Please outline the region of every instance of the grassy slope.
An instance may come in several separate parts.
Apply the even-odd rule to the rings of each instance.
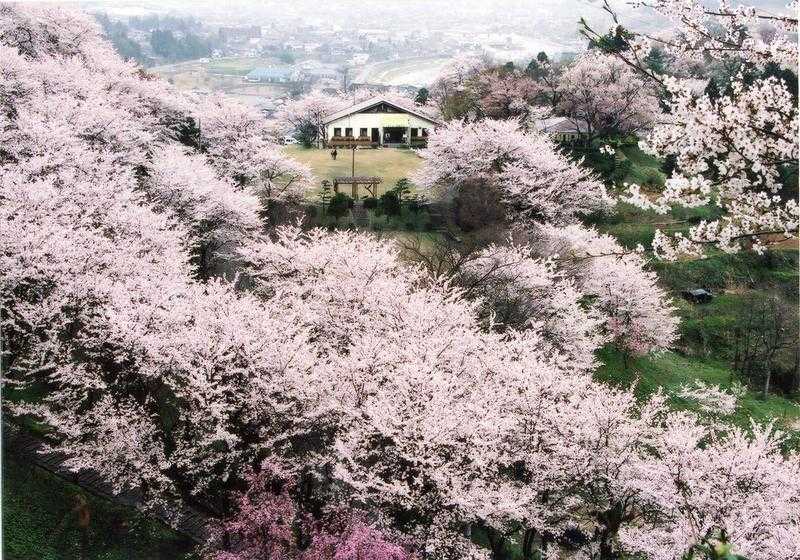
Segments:
[[[355,159],[355,175],[378,176],[383,177],[383,182],[379,188],[379,193],[383,193],[387,188],[391,188],[400,178],[407,177],[420,166],[422,161],[412,150],[384,148],[386,149],[362,149],[356,150]],[[313,148],[308,149],[298,146],[288,146],[283,149],[287,154],[310,166],[319,182],[326,179],[330,181],[337,176],[350,176],[352,172],[352,151],[343,149],[338,150],[337,160],[333,161],[328,150],[324,150]],[[349,194],[349,187],[345,186],[343,191]],[[361,188],[362,194],[365,189]]]
[[[681,318],[681,344],[687,352],[683,355],[671,351],[655,357],[641,358],[626,366],[621,355],[607,348],[600,356],[604,364],[597,373],[598,378],[613,384],[626,385],[637,382],[637,392],[644,397],[662,387],[670,395],[682,385],[697,379],[727,388],[737,377],[730,367],[728,335],[737,309],[747,294],[767,290],[776,291],[796,305],[798,296],[798,255],[796,249],[789,248],[763,257],[748,253],[733,255],[717,254],[702,260],[672,263],[654,263],[662,284],[675,299],[678,314]],[[667,216],[641,210],[623,203],[618,205],[615,214],[596,224],[599,230],[614,235],[625,247],[634,248],[638,243],[649,247],[656,229],[671,232],[684,231],[701,220],[714,219],[717,215],[715,208],[677,209]],[[732,420],[745,427],[751,416],[758,421],[775,420],[784,427],[795,426],[800,418],[800,407],[795,401],[774,395],[764,399],[751,390],[741,400]],[[644,182],[644,178],[661,175],[658,160],[644,153],[635,144],[620,147],[621,155],[633,163],[625,182]],[[702,286],[720,295],[709,305],[690,305],[679,298],[680,290]],[[691,408],[692,404],[673,396],[672,401],[676,407]]]
[[[635,144],[628,144],[620,147],[617,154],[617,159],[622,160],[626,159],[630,161],[632,165],[630,171],[623,180],[628,183],[645,184],[650,181],[658,185],[663,185],[666,177],[660,169],[660,162],[654,157],[645,153]]]
[[[729,387],[736,376],[727,363],[712,357],[707,358],[682,356],[674,352],[666,352],[657,356],[639,358],[626,365],[624,359],[618,352],[608,348],[599,353],[603,365],[596,374],[596,378],[614,385],[626,387],[636,384],[637,394],[643,398],[653,394],[661,387],[670,398],[670,402],[678,409],[697,409],[693,403],[675,396],[682,385],[698,380],[723,387]],[[761,423],[775,420],[780,427],[792,429],[800,418],[800,407],[792,400],[774,395],[765,400],[753,391],[749,391],[739,400],[736,412],[730,417],[731,421],[744,428],[748,427],[751,418]]]
[[[5,452],[3,456],[3,490],[2,497],[3,519],[3,557],[7,560],[73,560],[79,558],[87,560],[188,560],[195,557],[191,554],[192,544],[157,521],[147,519],[132,509],[117,505],[88,493],[40,468],[32,466]],[[81,530],[77,524],[77,515],[72,511],[74,496],[79,494],[87,500],[90,514],[90,523],[81,557]]]

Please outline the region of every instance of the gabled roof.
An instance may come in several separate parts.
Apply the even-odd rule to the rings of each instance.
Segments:
[[[403,112],[411,114],[435,124],[440,124],[440,122],[433,118],[412,108],[399,105],[380,96],[377,96],[331,114],[325,117],[322,124],[328,124],[334,121],[352,114],[358,113],[369,109],[382,103],[389,105]]]
[[[588,126],[585,122],[579,121],[573,121],[564,117],[553,117],[546,119],[541,119],[536,121],[536,127],[540,132],[551,133],[584,133],[588,131]]]

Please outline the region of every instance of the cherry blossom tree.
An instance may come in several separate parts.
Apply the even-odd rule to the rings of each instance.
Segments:
[[[661,87],[666,95],[669,118],[656,126],[644,145],[655,155],[675,157],[677,167],[662,194],[653,200],[633,184],[630,189],[630,200],[640,206],[664,213],[673,205],[691,207],[712,203],[723,210],[722,218],[693,226],[687,235],[667,236],[659,232],[654,242],[656,253],[667,258],[702,254],[705,246],[713,245],[727,252],[739,251],[744,244],[760,251],[772,242],[796,236],[798,227],[798,206],[794,196],[786,192],[781,177],[784,168],[796,168],[798,159],[798,110],[789,85],[781,78],[755,73],[770,65],[782,69],[797,68],[797,45],[792,36],[797,33],[796,2],[791,2],[785,15],[769,13],[756,8],[721,2],[717,8],[693,1],[660,0],[646,6],[675,23],[676,32],[664,38],[632,33],[623,48],[613,54],[621,61]],[[697,92],[688,77],[659,74],[647,67],[645,60],[656,45],[679,63],[697,64],[708,60],[743,64],[742,71],[733,76],[729,89],[732,94],[719,97]],[[592,37],[598,33],[584,24],[584,31]],[[767,33],[759,33],[759,26],[771,26]],[[606,3],[607,10],[617,16]]]
[[[215,97],[206,100],[200,108],[201,135],[203,146],[211,162],[222,176],[234,181],[239,186],[267,201],[279,200],[288,201],[301,199],[307,191],[315,186],[314,175],[309,167],[282,153],[279,146],[272,141],[269,124],[260,114],[251,108]]]
[[[532,60],[526,69],[526,74],[532,78],[538,87],[538,93],[536,99],[537,103],[552,110],[559,105],[560,97],[558,89],[560,84],[560,77],[564,70],[564,66],[550,60],[545,53],[539,53],[536,59]]]
[[[294,496],[299,489],[292,479],[279,476],[269,464],[265,463],[257,473],[250,472],[246,477],[247,489],[238,496],[235,513],[215,528],[207,548],[209,557],[215,560],[361,560],[366,558],[378,560],[409,560],[413,557],[406,548],[390,541],[385,534],[362,519],[360,514],[340,509],[323,513],[321,519],[315,519],[296,504]]]
[[[451,122],[437,130],[430,136],[427,149],[420,151],[424,164],[412,179],[420,186],[441,192],[452,192],[464,181],[482,176],[491,176],[500,190],[509,212],[513,216],[529,222],[540,220],[556,223],[570,222],[579,216],[603,209],[610,203],[603,186],[592,174],[564,156],[546,136],[534,132],[526,133],[515,120],[501,121],[486,119],[476,123]]]
[[[550,549],[570,531],[585,535],[584,550],[650,552],[641,531],[649,526],[675,557],[719,527],[742,552],[774,558],[775,542],[797,544],[796,454],[780,454],[772,435],[719,434],[685,413],[681,429],[659,397],[640,405],[632,391],[611,389],[592,380],[588,357],[597,318],[576,308],[578,293],[598,295],[597,307],[614,319],[609,333],[633,350],[667,345],[671,326],[667,305],[635,257],[618,257],[614,241],[576,226],[542,226],[541,260],[522,260],[518,246],[484,254],[475,273],[488,268],[507,292],[500,271],[511,270],[525,297],[548,299],[552,284],[566,293],[545,304],[575,325],[567,326],[548,315],[536,316],[538,327],[500,329],[481,319],[482,302],[469,300],[461,287],[404,263],[395,244],[363,233],[278,228],[264,236],[254,230],[254,178],[242,174],[225,146],[268,148],[261,122],[232,107],[227,122],[212,110],[197,121],[192,99],[161,99],[172,94],[114,56],[83,17],[36,5],[1,7],[0,248],[4,383],[44,390],[41,398],[6,405],[9,415],[31,414],[49,426],[53,448],[66,453],[68,467],[96,469],[120,490],[136,486],[153,505],[181,498],[230,523],[228,531],[241,536],[242,553],[291,558],[408,558],[404,536],[427,558],[485,558],[488,553],[464,535],[471,526],[487,528],[497,544],[509,530],[523,529],[531,546]],[[191,259],[198,246],[232,240],[251,281],[246,291],[227,278],[199,277]],[[552,144],[495,123],[523,156],[508,165],[499,146],[477,168],[508,179],[533,174],[534,149],[551,150]],[[319,522],[324,507],[338,502],[368,511],[311,527],[311,542],[295,542],[288,525],[306,510]],[[297,487],[252,479],[252,468],[266,461]],[[593,182],[555,155],[546,156],[556,175]],[[432,183],[460,177],[461,168],[451,163]],[[721,491],[742,515],[710,502]],[[777,527],[777,539],[763,534],[760,516]],[[600,251],[586,271],[569,266]],[[698,465],[690,474],[674,472],[679,464]]]
[[[486,72],[478,76],[479,84],[478,88],[481,95],[480,102],[482,110],[486,117],[496,119],[517,118],[524,122],[529,116],[532,110],[532,105],[540,90],[534,81],[526,75],[513,71],[501,71],[495,70],[490,72]]]
[[[639,480],[644,492],[656,507],[655,524],[629,525],[620,534],[622,544],[628,551],[643,554],[655,560],[677,557],[698,552],[701,547],[724,535],[735,553],[748,558],[778,559],[795,556],[800,552],[800,531],[798,527],[798,473],[800,466],[797,453],[785,458],[780,449],[784,436],[769,427],[752,426],[752,436],[740,428],[731,428],[722,434],[716,434],[684,417],[676,416],[667,420],[666,429],[654,441],[653,456],[643,465]]]
[[[623,249],[612,237],[578,225],[562,227],[542,225],[534,235],[537,239],[539,254],[555,257],[567,278],[574,278],[578,289],[585,295],[596,298],[595,305],[606,318],[605,327],[614,342],[622,349],[634,355],[640,355],[669,348],[676,339],[678,320],[674,315],[674,310],[665,292],[658,284],[655,272],[647,270],[641,256]]]
[[[581,305],[582,294],[576,288],[573,280],[564,277],[550,261],[535,258],[533,247],[511,243],[507,245],[491,245],[467,260],[458,272],[457,283],[465,288],[465,297],[476,297],[481,304],[481,314],[492,328],[502,327],[520,329],[531,328],[539,330],[549,352],[560,354],[572,363],[575,372],[590,371],[595,364],[594,353],[604,340],[599,331],[603,320],[596,312]]]
[[[181,221],[188,229],[193,242],[191,250],[196,259],[201,275],[207,276],[213,262],[235,259],[235,247],[248,239],[252,239],[260,228],[259,210],[260,206],[256,198],[236,192],[232,183],[220,180],[202,155],[189,155],[180,146],[166,146],[155,154],[146,179],[143,183],[148,201],[157,210],[168,212]]]
[[[586,132],[589,140],[599,136],[636,133],[648,130],[652,126],[660,112],[658,99],[652,86],[641,76],[618,58],[593,51],[589,51],[567,67],[561,76],[557,92],[559,98],[558,109],[579,129]]]
[[[390,541],[384,533],[362,520],[356,515],[340,515],[324,527],[318,528],[311,538],[311,545],[301,556],[302,560],[360,560],[368,558],[378,560],[411,560],[417,556],[410,554],[405,547]]]
[[[313,91],[297,99],[288,101],[276,116],[277,120],[282,123],[288,132],[297,131],[305,143],[309,144],[318,143],[323,147],[327,141],[324,120],[327,116],[356,103],[355,99],[343,93],[333,95],[317,91]]]
[[[472,84],[475,76],[489,67],[490,61],[484,58],[472,56],[458,56],[442,67],[437,77],[431,85],[430,92],[431,99],[444,119],[448,120],[458,117],[464,117],[474,113],[477,107],[478,99]]]

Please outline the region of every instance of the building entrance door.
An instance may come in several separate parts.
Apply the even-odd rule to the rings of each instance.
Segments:
[[[407,141],[404,137],[406,134],[408,129],[405,127],[384,127],[383,136],[384,144],[399,144],[403,143]]]

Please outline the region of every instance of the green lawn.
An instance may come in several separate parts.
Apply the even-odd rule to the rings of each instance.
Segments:
[[[639,184],[644,186],[659,187],[663,186],[666,179],[665,175],[660,168],[660,161],[656,158],[642,151],[637,144],[627,144],[620,147],[617,153],[617,159],[621,162],[626,160],[630,161],[631,166],[629,171],[624,178],[622,182]]]
[[[235,75],[246,75],[255,68],[273,66],[280,63],[272,58],[251,58],[245,57],[243,58],[227,58],[213,59],[205,64],[205,68],[209,73]]]
[[[120,506],[86,492],[79,487],[69,483],[40,468],[27,463],[8,452],[4,452],[2,464],[3,556],[6,560],[98,560],[189,560],[194,558],[193,543],[159,522],[147,518],[130,508]],[[74,507],[76,496],[80,496],[87,501],[89,516],[88,530],[84,532],[78,525],[78,519]]]
[[[673,352],[665,352],[659,355],[635,359],[626,365],[622,355],[613,349],[607,348],[600,352],[600,358],[603,364],[596,373],[596,378],[614,385],[628,387],[636,383],[637,394],[642,398],[654,393],[659,388],[663,388],[674,406],[681,409],[695,409],[695,404],[675,396],[674,393],[683,385],[698,380],[728,389],[736,378],[735,374],[727,364],[717,359],[683,356]],[[765,400],[757,392],[749,391],[739,400],[736,412],[731,416],[731,421],[747,429],[751,417],[758,422],[766,422],[774,420],[781,428],[797,429],[797,423],[800,418],[800,407],[795,401],[776,395],[771,395]]]
[[[383,178],[383,182],[379,188],[380,194],[393,187],[398,179],[407,177],[421,165],[422,161],[414,151],[406,149],[383,148],[381,149],[359,149],[355,151],[355,175],[372,176],[379,176]],[[352,150],[338,149],[338,156],[336,162],[332,159],[329,150],[296,146],[286,146],[284,149],[287,154],[310,166],[319,182],[326,179],[330,181],[336,176],[350,176],[352,172]],[[347,189],[343,192],[349,193]]]

